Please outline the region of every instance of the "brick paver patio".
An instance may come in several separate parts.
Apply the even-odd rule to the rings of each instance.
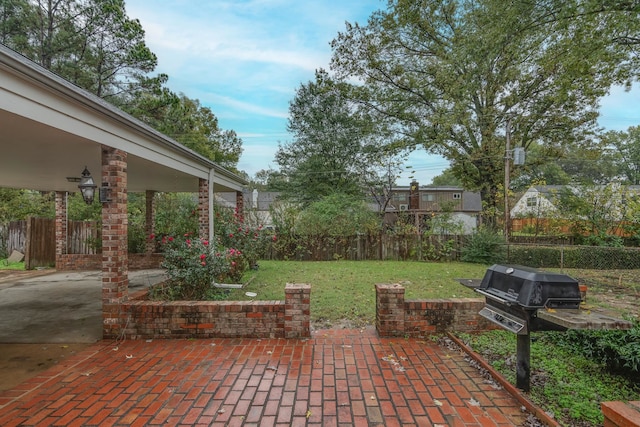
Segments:
[[[0,426],[143,426],[150,425],[257,426],[505,426],[522,425],[527,415],[513,396],[489,382],[457,352],[445,349],[430,340],[391,338],[379,338],[373,330],[324,330],[315,332],[309,340],[263,339],[156,340],[150,341],[100,342],[18,387],[0,394]]]

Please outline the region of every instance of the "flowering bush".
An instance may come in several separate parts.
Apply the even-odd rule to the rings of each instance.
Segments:
[[[215,206],[215,222],[214,231],[218,246],[228,248],[234,248],[240,251],[242,257],[249,268],[256,268],[258,260],[266,248],[267,241],[271,238],[261,225],[253,225],[243,219],[237,210],[233,211],[227,208]]]
[[[213,283],[240,283],[244,273],[250,267],[255,268],[259,257],[264,249],[266,240],[270,238],[260,225],[256,227],[244,223],[243,218],[236,212],[216,206],[215,209],[214,242],[195,238],[193,232],[187,232],[180,238],[169,235],[152,235],[147,237],[156,244],[164,254],[162,267],[166,269],[168,280],[166,284],[151,291],[151,297],[155,299],[174,300],[195,300],[218,299],[223,297],[222,291],[214,287]]]
[[[214,283],[232,283],[240,281],[246,268],[245,262],[240,251],[236,249],[230,249],[214,248],[206,239],[193,239],[187,234],[182,238],[164,237],[161,241],[165,258],[161,266],[166,269],[168,280],[163,286],[156,287],[151,290],[150,295],[153,299],[174,300],[197,300],[220,299],[224,296],[222,291],[214,286]]]

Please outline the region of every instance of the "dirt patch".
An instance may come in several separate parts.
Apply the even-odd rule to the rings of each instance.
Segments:
[[[31,378],[35,377],[39,373],[46,370],[59,363],[65,359],[83,350],[92,344],[12,344],[0,343],[0,391],[8,390]]]

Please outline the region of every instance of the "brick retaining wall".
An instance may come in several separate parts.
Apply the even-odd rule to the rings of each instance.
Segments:
[[[130,300],[120,304],[106,304],[102,312],[119,313],[121,322],[125,329],[102,338],[118,338],[121,334],[130,339],[171,338],[212,338],[217,337],[266,338],[303,338],[310,337],[310,285],[302,284],[287,284],[285,288],[285,301],[176,301],[170,302],[152,301],[146,300],[146,290],[131,295]]]
[[[440,333],[449,331],[468,332],[496,329],[498,327],[478,314],[485,303],[484,299],[463,298],[453,299],[405,300],[405,288],[398,284],[376,284],[376,328],[380,337],[401,336],[418,337],[433,333]]]

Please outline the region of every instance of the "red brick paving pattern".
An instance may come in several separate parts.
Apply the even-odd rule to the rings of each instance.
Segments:
[[[258,339],[231,339],[128,341],[117,345],[102,342],[15,388],[0,394],[0,426],[152,426],[157,425],[256,426],[521,426],[526,417],[517,401],[505,390],[496,390],[458,353],[449,351],[428,340],[377,337],[374,330],[325,330],[314,333],[310,340]]]

